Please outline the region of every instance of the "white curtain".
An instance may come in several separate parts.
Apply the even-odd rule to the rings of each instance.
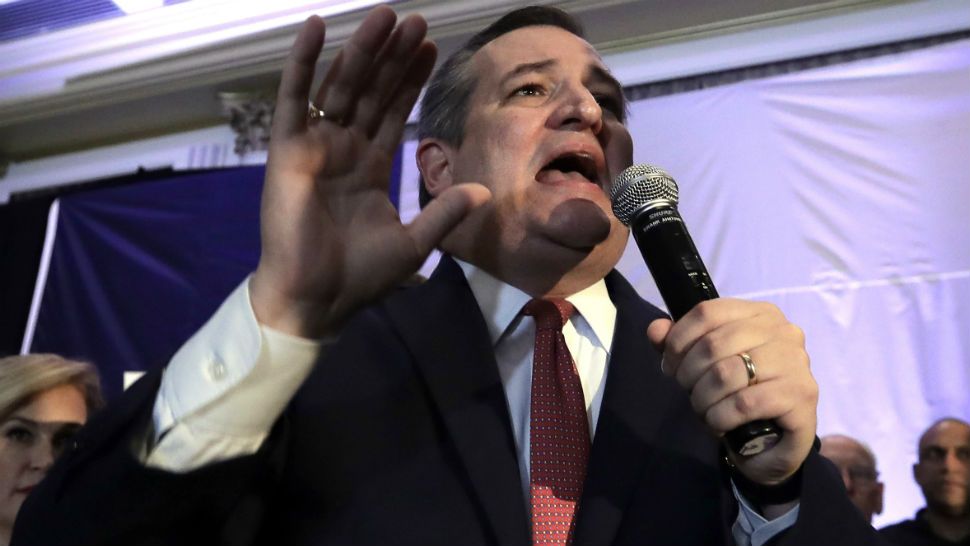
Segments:
[[[886,493],[885,512],[874,521],[877,527],[912,516],[924,501],[911,476],[919,434],[935,419],[949,415],[970,418],[970,144],[970,39],[918,50],[634,102],[630,125],[636,146],[635,161],[658,165],[672,174],[682,188],[680,209],[721,295],[772,301],[806,332],[813,371],[820,385],[819,434],[842,432],[867,442],[876,454]],[[646,298],[661,302],[633,243],[619,266]],[[407,145],[402,194],[402,217],[415,214],[417,174],[412,163],[414,144]]]

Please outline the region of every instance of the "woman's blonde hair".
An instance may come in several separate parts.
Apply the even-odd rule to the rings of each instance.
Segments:
[[[32,398],[45,391],[63,385],[73,385],[83,394],[89,415],[104,405],[99,378],[96,370],[91,364],[67,359],[53,354],[30,354],[0,358],[0,421],[5,420],[12,413],[30,402]]]

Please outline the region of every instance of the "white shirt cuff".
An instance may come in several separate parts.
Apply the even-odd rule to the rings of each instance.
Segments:
[[[259,325],[250,304],[247,278],[226,300],[209,321],[175,354],[164,373],[153,413],[156,444],[147,458],[146,465],[173,471],[188,471],[208,463],[253,453],[259,448],[274,423],[311,370],[322,347],[320,342],[287,335]]]
[[[741,495],[732,481],[732,491],[739,504],[739,510],[737,518],[732,528],[732,535],[737,546],[762,546],[772,538],[778,534],[794,525],[797,519],[800,505],[795,506],[784,514],[772,520],[767,520],[753,508]]]

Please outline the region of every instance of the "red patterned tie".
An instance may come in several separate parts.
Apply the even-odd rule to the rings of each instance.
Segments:
[[[562,327],[573,312],[573,306],[565,300],[531,300],[523,309],[523,314],[533,316],[536,323],[536,332],[531,391],[530,442],[530,479],[533,545],[565,545],[570,544],[575,525],[575,517],[585,477],[590,448],[590,440],[585,402],[580,379],[562,333]]]

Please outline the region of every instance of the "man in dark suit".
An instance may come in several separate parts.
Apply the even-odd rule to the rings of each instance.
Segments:
[[[315,94],[310,93],[314,64],[323,42],[323,21],[313,17],[304,25],[283,71],[262,206],[262,255],[256,272],[174,358],[162,377],[150,375],[88,431],[26,506],[14,536],[18,544],[699,544],[865,544],[874,534],[850,507],[837,475],[814,451],[817,394],[801,334],[773,305],[727,299],[704,302],[673,325],[613,271],[629,234],[613,215],[604,188],[633,160],[622,91],[571,17],[555,9],[529,8],[512,13],[477,35],[438,70],[423,101],[417,157],[427,197],[423,212],[405,227],[386,197],[386,179],[408,114],[434,63],[435,50],[420,16],[397,21],[390,8],[375,8],[338,55]],[[754,419],[773,419],[783,431],[781,442],[761,454],[744,457],[719,447],[718,436]],[[429,281],[406,289],[395,289],[437,245],[448,254]]]
[[[934,422],[921,436],[918,443],[918,462],[913,465],[913,475],[925,498],[926,506],[918,511],[913,519],[901,521],[881,529],[880,534],[891,544],[901,546],[970,546],[970,423],[955,417],[945,417]]]

